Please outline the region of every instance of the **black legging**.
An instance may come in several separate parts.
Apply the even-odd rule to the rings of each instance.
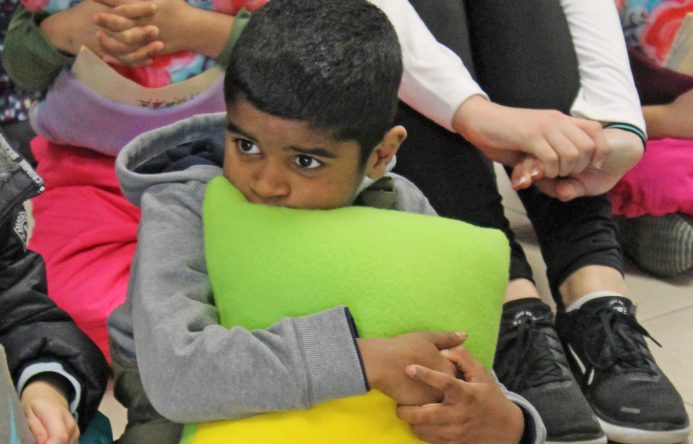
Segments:
[[[566,20],[558,0],[531,0],[520,2],[515,0],[471,1],[466,4],[460,0],[437,0],[434,7],[429,0],[410,0],[434,35],[458,54],[492,100],[497,103],[516,107],[557,109],[567,113],[579,89],[577,60]],[[395,171],[409,178],[420,187],[440,214],[476,224],[503,229],[511,244],[510,279],[524,278],[532,280],[532,272],[521,247],[517,244],[505,218],[491,165],[478,150],[465,140],[432,123],[407,106],[401,105],[398,121],[408,129],[409,137],[400,151]],[[585,265],[605,265],[622,271],[622,254],[618,244],[609,201],[605,195],[562,202],[531,188],[519,193],[536,233],[547,268],[548,279],[555,301],[562,306],[557,288],[570,274]]]

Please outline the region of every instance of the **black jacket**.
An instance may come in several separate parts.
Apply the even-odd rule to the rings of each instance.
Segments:
[[[77,410],[80,428],[84,428],[91,420],[99,405],[107,382],[108,370],[106,360],[94,343],[75,325],[74,321],[47,296],[45,265],[40,255],[26,249],[27,215],[22,205],[25,200],[39,194],[43,189],[43,182],[27,163],[11,150],[4,138],[0,135],[0,343],[6,350],[8,365],[15,385],[24,369],[33,364],[57,362],[78,381],[81,387],[81,394]]]

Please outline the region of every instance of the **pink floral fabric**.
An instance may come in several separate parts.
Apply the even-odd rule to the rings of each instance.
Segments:
[[[682,22],[688,12],[693,12],[693,0],[616,0],[616,4],[619,10],[626,41],[629,46],[637,47],[646,55],[661,65],[665,62]]]

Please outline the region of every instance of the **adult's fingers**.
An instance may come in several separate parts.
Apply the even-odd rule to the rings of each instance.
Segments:
[[[603,139],[602,134],[603,129],[601,124],[599,122],[578,118],[572,118],[575,125],[587,134],[592,139],[595,144],[591,160],[590,166],[599,169],[601,166],[604,160],[609,154],[609,147]]]
[[[563,132],[561,128],[553,128],[545,134],[547,141],[558,155],[559,159],[558,164],[558,176],[568,176],[573,170],[580,157],[580,153],[575,145]]]
[[[530,156],[528,156],[513,167],[511,175],[511,183],[514,190],[526,189],[532,185],[533,181],[543,179],[543,168],[540,162],[536,159]]]
[[[583,182],[577,178],[568,177],[557,181],[554,187],[554,192],[556,197],[563,201],[569,201],[587,195],[587,188]]]
[[[545,176],[551,178],[558,177],[560,166],[560,158],[558,153],[546,139],[542,137],[533,144],[531,154],[540,161],[543,166]]]

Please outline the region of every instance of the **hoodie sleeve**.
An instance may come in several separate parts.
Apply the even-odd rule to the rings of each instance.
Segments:
[[[525,427],[523,435],[519,444],[540,444],[545,442],[546,438],[546,430],[542,420],[539,414],[533,405],[523,397],[513,392],[508,391],[500,382],[498,382],[503,392],[509,400],[516,404],[522,411],[525,422]]]
[[[307,408],[326,400],[365,393],[366,386],[348,312],[343,306],[309,316],[283,319],[266,330],[251,331],[238,327],[227,329],[221,325],[213,301],[204,258],[201,208],[206,184],[197,182],[159,184],[148,189],[141,198],[142,218],[127,298],[131,301],[136,356],[144,388],[154,407],[164,416],[176,422],[187,422],[234,418],[270,411]]]
[[[67,314],[56,306],[47,295],[45,268],[42,258],[36,253],[26,250],[21,227],[27,216],[19,206],[13,216],[0,226],[0,309],[2,315],[0,325],[0,342],[5,348],[12,379],[20,393],[32,377],[50,373],[60,375],[68,382],[71,389],[67,396],[71,411],[76,415],[82,430],[90,422],[97,410],[107,383],[108,371],[106,360],[93,342],[81,331]]]
[[[74,58],[59,51],[48,41],[39,28],[41,21],[49,15],[42,12],[33,13],[27,10],[23,5],[19,4],[8,27],[2,54],[2,65],[15,84],[28,91],[45,92],[60,72],[62,68],[71,64]]]

